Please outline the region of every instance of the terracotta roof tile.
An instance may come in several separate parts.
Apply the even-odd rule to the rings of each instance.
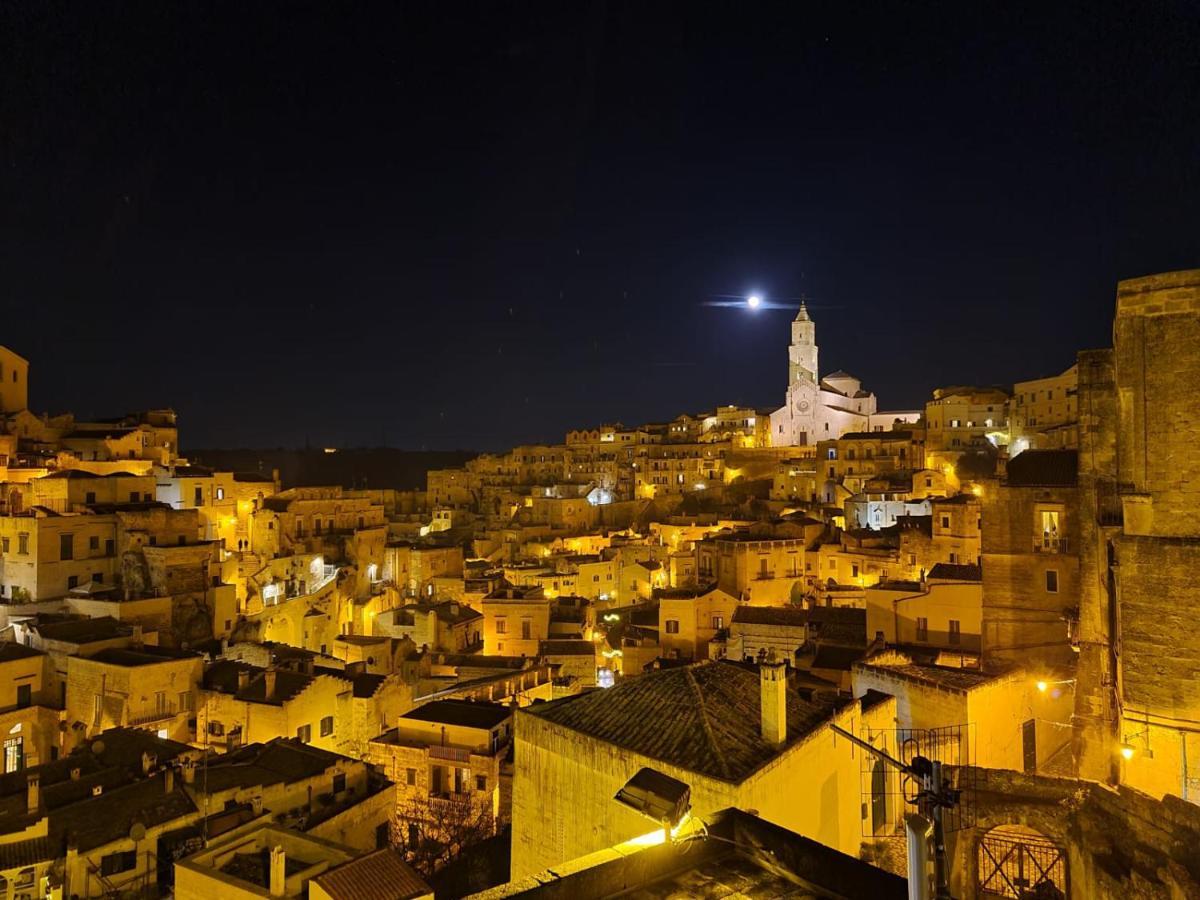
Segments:
[[[625,681],[613,688],[528,707],[521,712],[693,772],[732,782],[739,782],[780,752],[761,738],[760,678],[756,673],[726,662],[704,662],[683,667],[663,669]],[[787,700],[788,744],[799,739],[827,720],[833,707],[803,700],[797,693],[789,690]]]
[[[407,863],[402,860],[396,849],[384,848],[343,864],[319,876],[315,881],[333,900],[410,900],[432,894],[432,890]]]

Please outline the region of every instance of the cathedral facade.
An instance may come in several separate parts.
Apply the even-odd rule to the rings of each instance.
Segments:
[[[773,446],[809,446],[823,440],[837,439],[846,433],[890,429],[898,422],[911,423],[920,419],[920,411],[878,412],[876,396],[863,388],[860,380],[841,370],[821,378],[818,365],[819,353],[815,338],[815,325],[803,303],[791,325],[791,341],[789,347],[789,378],[784,405],[771,414],[771,441]]]

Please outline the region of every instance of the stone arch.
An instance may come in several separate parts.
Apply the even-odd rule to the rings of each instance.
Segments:
[[[1068,822],[1061,809],[1029,811],[1014,809],[1005,814],[979,816],[974,828],[958,834],[952,874],[956,894],[986,898],[1036,898],[1040,900],[1056,900],[1070,896],[1070,843],[1067,833]]]
[[[292,646],[297,646],[294,626],[289,615],[276,615],[266,620],[263,630],[263,640],[276,642]]]

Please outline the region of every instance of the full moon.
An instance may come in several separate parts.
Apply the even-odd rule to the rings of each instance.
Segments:
[[[747,298],[747,306],[751,309],[757,309],[761,303],[761,298],[756,295],[752,295]]]

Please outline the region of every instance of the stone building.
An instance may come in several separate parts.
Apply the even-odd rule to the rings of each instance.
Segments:
[[[955,386],[936,389],[931,400],[926,405],[926,444],[929,451],[953,456],[973,448],[979,448],[988,443],[1007,443],[1009,394],[1005,388]]]
[[[691,816],[705,820],[725,808],[755,809],[762,818],[856,857],[863,842],[862,753],[828,729],[832,723],[883,743],[895,711],[890,699],[866,711],[858,700],[833,704],[807,701],[787,685],[782,662],[762,666],[760,674],[742,664],[716,661],[663,669],[621,682],[615,687],[531,706],[516,712],[513,794],[512,878],[518,878],[646,833],[648,821],[613,798],[641,769],[649,768],[690,786]]]
[[[1068,623],[1078,602],[1080,586],[1080,536],[1081,520],[1076,450],[1028,450],[1009,461],[1005,478],[984,484],[982,503],[983,610],[982,619],[982,645],[985,665],[1000,667],[1009,664],[1041,665],[1052,670],[1073,668],[1075,660],[1068,633]]]
[[[510,749],[513,708],[501,704],[452,699],[430,701],[398,717],[396,727],[368,742],[364,757],[376,766],[396,785],[393,819],[400,843],[416,845],[420,840],[454,841],[460,835],[439,832],[438,821],[446,821],[448,829],[467,829],[475,840],[495,833],[508,811],[501,809],[501,762]]]
[[[1015,383],[1009,405],[1009,455],[1014,456],[1027,449],[1078,448],[1078,365],[1074,364],[1059,375]]]
[[[710,583],[702,587],[665,589],[655,593],[659,608],[659,631],[662,654],[667,657],[698,660],[708,658],[708,646],[718,633],[729,626],[741,602],[737,598]]]
[[[1156,797],[1169,794],[1200,803],[1200,646],[1196,639],[1200,602],[1195,573],[1200,561],[1200,442],[1197,438],[1197,386],[1200,374],[1200,271],[1192,270],[1132,279],[1118,284],[1112,349],[1080,353],[1078,366],[1080,433],[1080,567],[1078,622],[1073,636],[1079,649],[1075,747],[1082,776],[1129,784]]]

